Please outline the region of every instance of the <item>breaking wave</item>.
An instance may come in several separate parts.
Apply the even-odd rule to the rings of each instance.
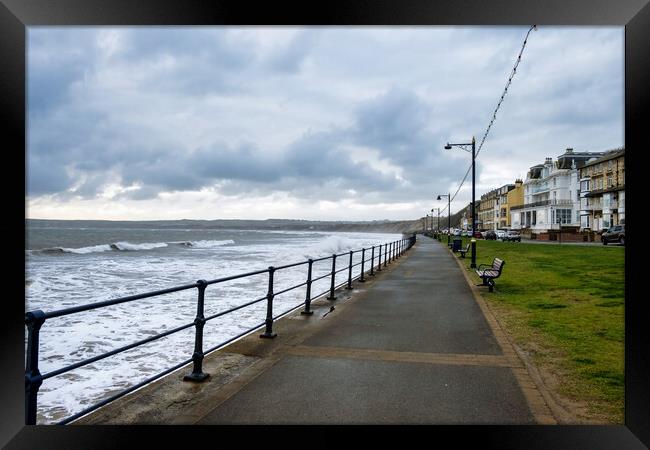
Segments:
[[[167,247],[167,243],[143,243],[135,244],[124,241],[108,244],[104,244],[77,248],[55,247],[43,249],[39,252],[48,253],[65,253],[84,254],[111,251],[128,251],[151,250],[156,248]]]
[[[66,253],[83,254],[114,251],[131,251],[152,250],[158,248],[168,247],[168,245],[178,245],[195,248],[213,248],[236,243],[232,240],[200,240],[196,241],[180,241],[168,242],[146,243],[138,243],[136,244],[124,241],[106,244],[77,248],[55,247],[35,251],[43,253]],[[31,254],[33,251],[28,250]]]
[[[169,244],[181,245],[189,247],[200,248],[213,248],[236,243],[234,241],[229,239],[230,240],[207,240],[189,241],[185,241],[169,242]]]
[[[328,236],[306,249],[305,258],[317,258],[331,255],[335,253],[340,253],[355,249],[360,245],[354,241],[345,237],[339,236]]]

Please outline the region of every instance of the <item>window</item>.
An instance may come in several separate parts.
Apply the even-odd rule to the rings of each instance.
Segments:
[[[555,218],[554,222],[556,223],[567,224],[571,223],[571,214],[572,210],[570,209],[559,209],[555,210]]]
[[[610,226],[610,216],[608,215],[604,215],[602,219],[602,227],[605,228],[609,228]]]

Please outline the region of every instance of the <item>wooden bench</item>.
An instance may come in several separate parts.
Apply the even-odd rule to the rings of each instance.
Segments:
[[[468,243],[466,247],[463,250],[462,248],[458,250],[461,255],[462,258],[465,258],[465,254],[469,251],[470,247],[470,243]]]
[[[501,274],[505,263],[504,261],[498,258],[494,258],[492,265],[481,264],[476,271],[477,275],[481,278],[483,282],[480,286],[489,286],[489,291],[493,292],[494,283],[494,279],[498,278]]]

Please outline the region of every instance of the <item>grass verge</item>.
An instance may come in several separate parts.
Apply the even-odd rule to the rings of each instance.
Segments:
[[[564,407],[573,405],[572,412],[578,420],[596,423],[624,424],[624,248],[619,246],[590,246],[520,243],[477,240],[477,264],[490,264],[495,256],[506,262],[493,294],[486,288],[480,292],[510,337],[531,358],[532,362],[546,374],[545,384],[562,399]],[[471,251],[462,261],[476,283],[481,283],[480,279],[470,267]],[[469,238],[463,238],[463,246],[469,242]]]

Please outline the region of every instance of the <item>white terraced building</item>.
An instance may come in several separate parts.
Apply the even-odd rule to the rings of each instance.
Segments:
[[[554,164],[551,158],[546,158],[545,162],[531,167],[524,182],[524,205],[511,206],[511,228],[539,233],[560,229],[560,227],[580,227],[580,197],[579,170],[588,160],[601,156],[603,152],[586,152],[576,153],[569,147],[564,154],[559,156]]]

